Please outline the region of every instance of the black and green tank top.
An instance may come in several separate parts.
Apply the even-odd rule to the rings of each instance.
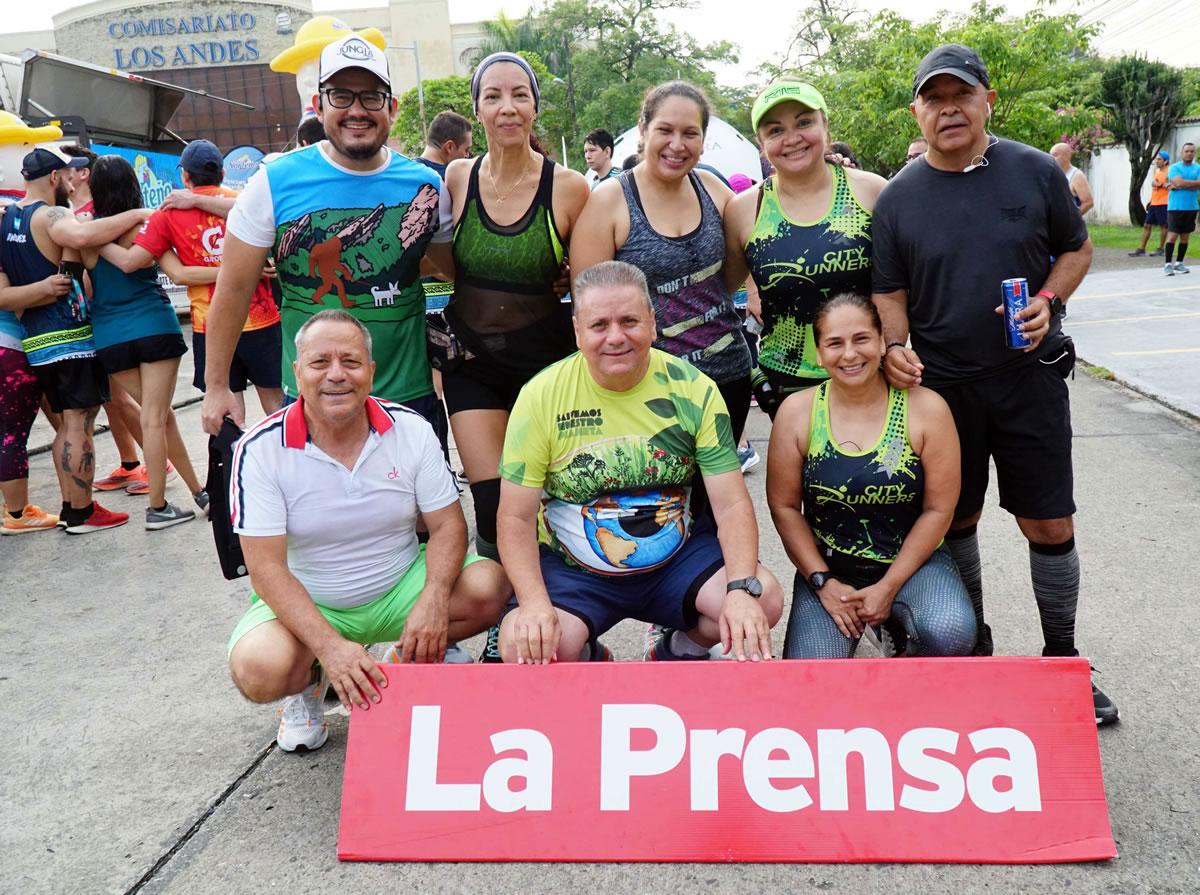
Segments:
[[[833,437],[829,417],[828,382],[824,382],[814,392],[808,448],[803,470],[803,507],[819,546],[851,556],[883,563],[892,562],[923,509],[924,476],[919,456],[914,452],[908,435],[908,391],[889,387],[889,399],[883,431],[876,444],[860,452],[843,451]]]
[[[444,313],[456,336],[474,353],[484,355],[505,366],[532,374],[576,350],[568,316],[553,289],[564,258],[563,242],[554,222],[552,197],[555,163],[544,158],[537,193],[524,215],[511,225],[502,226],[492,221],[479,196],[479,178],[482,156],[472,166],[465,206],[453,233],[454,291]]]
[[[825,299],[842,292],[855,292],[867,296],[871,295],[871,214],[856,200],[843,166],[832,166],[834,185],[830,207],[822,218],[813,222],[797,222],[788,217],[779,200],[774,175],[762,183],[756,221],[745,248],[748,263],[762,302],[763,328],[759,348],[759,367],[796,377],[822,380],[828,376],[819,362],[811,325],[817,309]]]

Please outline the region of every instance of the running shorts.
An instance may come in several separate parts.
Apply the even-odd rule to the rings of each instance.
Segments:
[[[108,373],[97,357],[67,359],[32,367],[35,376],[53,411],[60,413],[66,410],[85,410],[99,407],[110,400]]]
[[[598,637],[623,620],[630,618],[685,631],[695,628],[699,618],[695,600],[701,587],[724,566],[724,559],[711,520],[701,516],[687,542],[667,564],[651,571],[626,575],[600,575],[568,564],[560,556],[544,546],[539,548],[542,576],[553,606],[580,618],[588,628],[590,640]],[[505,615],[518,606],[514,596],[504,610]]]
[[[329,624],[344,638],[352,642],[366,645],[385,642],[392,643],[401,637],[408,617],[424,586],[426,575],[426,545],[420,545],[416,559],[391,589],[373,600],[352,608],[333,608],[316,604],[317,608]],[[250,606],[236,625],[227,645],[227,657],[242,637],[254,628],[277,617],[271,608],[256,594],[252,594]],[[463,569],[484,558],[469,553],[464,560]]]
[[[1069,393],[1062,375],[1051,365],[1036,360],[1013,371],[965,383],[934,388],[947,402],[954,417],[961,444],[962,483],[955,519],[970,517],[983,509],[989,479],[989,457],[995,462],[1001,506],[1015,516],[1032,519],[1055,519],[1074,515],[1072,445]]]
[[[187,346],[180,332],[146,336],[98,349],[96,355],[109,375],[137,368],[143,363],[151,363],[178,358],[187,353]]]
[[[282,324],[276,323],[263,328],[241,333],[236,346],[230,369],[229,382],[231,392],[244,392],[249,384],[266,389],[282,389],[281,360]],[[206,333],[193,333],[194,369],[193,387],[205,392]]]

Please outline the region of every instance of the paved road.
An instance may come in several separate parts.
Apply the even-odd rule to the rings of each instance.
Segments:
[[[416,891],[519,893],[550,891],[838,891],[1188,893],[1200,890],[1200,791],[1200,721],[1191,706],[1200,687],[1200,672],[1190,619],[1200,567],[1195,547],[1200,530],[1200,427],[1121,386],[1080,376],[1073,384],[1081,552],[1085,574],[1079,641],[1101,672],[1100,682],[1121,707],[1125,722],[1099,736],[1112,819],[1121,859],[1106,864],[1027,867],[695,865],[342,865],[336,861],[336,836],[346,719],[334,717],[329,745],[310,756],[284,755],[273,748],[274,712],[240,700],[228,680],[223,657],[226,638],[247,600],[245,582],[224,582],[217,570],[206,525],[195,523],[156,533],[136,525],[79,539],[52,533],[0,539],[5,611],[0,627],[0,695],[9,724],[0,789],[0,893],[129,892],[182,893]],[[1000,654],[1030,655],[1041,647],[1024,549],[1012,522],[996,510],[994,499],[982,525],[989,614]],[[765,563],[786,579],[789,566],[765,513],[761,467],[747,478],[758,505]],[[34,500],[55,506],[49,457],[42,453],[33,462]],[[642,631],[628,624],[608,638],[620,659],[636,656]],[[204,456],[196,407],[179,412],[194,458]],[[768,422],[755,410],[749,432],[763,446]],[[111,503],[139,514],[145,502],[121,495]],[[100,468],[114,463],[110,440],[100,440]],[[186,498],[177,483],[171,497]]]
[[[1075,339],[1080,356],[1092,364],[1107,368],[1122,382],[1200,419],[1200,267],[1195,273],[1166,277],[1160,264],[1144,262],[1134,269],[1091,273],[1069,303],[1066,327]]]

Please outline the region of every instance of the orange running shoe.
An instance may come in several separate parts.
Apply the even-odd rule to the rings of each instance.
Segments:
[[[132,470],[126,470],[123,466],[119,466],[106,476],[94,481],[93,486],[94,491],[111,491],[123,489],[138,482],[146,482],[146,469],[143,463]]]
[[[77,525],[68,525],[65,530],[69,534],[84,534],[116,527],[123,525],[128,521],[129,517],[128,513],[111,512],[97,503],[93,502],[91,515],[81,523]]]
[[[144,464],[138,468],[140,472],[140,478],[136,481],[130,482],[125,489],[127,494],[140,496],[149,494],[149,487],[145,464]],[[169,484],[177,478],[177,474],[173,465],[168,461],[166,472],[166,476],[165,483]]]
[[[58,516],[47,513],[35,505],[26,505],[20,518],[14,518],[5,509],[4,514],[3,526],[0,530],[0,534],[7,535],[12,535],[37,531],[52,530],[56,528],[58,523]]]

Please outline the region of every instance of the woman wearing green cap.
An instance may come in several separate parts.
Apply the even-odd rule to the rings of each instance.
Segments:
[[[829,296],[847,292],[870,296],[871,212],[885,180],[877,175],[826,161],[829,137],[825,100],[816,88],[804,82],[787,80],[771,84],[757,99],[752,110],[752,124],[767,160],[777,173],[731,200],[725,212],[726,251],[725,280],[730,289],[739,286],[748,274],[753,277],[760,296],[762,332],[759,350],[759,367],[780,399],[829,378],[818,358],[811,325],[819,305]],[[776,407],[760,402],[773,419]]]

